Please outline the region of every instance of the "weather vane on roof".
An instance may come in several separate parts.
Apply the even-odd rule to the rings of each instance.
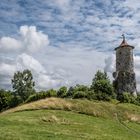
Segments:
[[[122,37],[123,37],[123,41],[125,41],[125,36],[123,32]]]

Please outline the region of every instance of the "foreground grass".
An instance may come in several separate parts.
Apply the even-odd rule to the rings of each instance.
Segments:
[[[5,115],[0,116],[0,140],[51,140],[49,139],[56,140],[73,140],[71,139],[78,140],[92,140],[96,139],[100,140],[129,140],[127,139],[134,140],[138,140],[140,136],[126,129],[115,120],[111,120],[103,118],[90,116],[83,114],[79,114],[72,112],[56,110],[37,110],[35,111],[28,111],[12,113]],[[134,130],[136,124],[131,122],[130,124],[133,128]]]
[[[0,118],[0,140],[60,140],[97,140],[140,140],[140,107],[130,104],[117,104],[106,102],[99,102],[84,100],[76,100],[53,98],[49,98],[51,99],[46,99],[31,103],[20,106],[1,113]]]

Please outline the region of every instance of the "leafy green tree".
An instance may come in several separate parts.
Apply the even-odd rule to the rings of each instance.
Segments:
[[[106,73],[105,72],[97,71],[97,73],[96,73],[94,78],[93,79],[91,87],[91,90],[94,90],[95,94],[97,94],[97,99],[100,100],[110,100],[110,98],[115,98],[114,90],[112,85]]]
[[[95,87],[96,82],[102,80],[104,80],[110,82],[109,78],[108,77],[106,72],[102,72],[99,70],[98,70],[95,75],[92,81],[91,89],[94,89]]]
[[[57,96],[60,97],[65,97],[67,92],[67,87],[65,86],[61,87],[57,92]]]
[[[5,91],[4,90],[0,90],[0,111],[7,107],[8,106],[7,99],[5,93]]]
[[[35,92],[34,88],[35,84],[34,80],[33,82],[33,77],[31,71],[29,70],[25,70],[22,72],[19,71],[15,73],[13,78],[12,81],[13,92],[17,97],[17,95],[20,96],[23,101],[25,101],[29,96]]]
[[[2,89],[0,91],[0,111],[5,110],[3,109],[10,108],[11,107],[11,103],[13,96],[10,91],[6,91]]]

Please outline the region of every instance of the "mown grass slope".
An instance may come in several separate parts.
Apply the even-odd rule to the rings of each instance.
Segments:
[[[13,109],[8,110],[0,114],[0,140],[60,140],[90,140],[121,140],[140,140],[140,107],[130,104],[118,104],[106,102],[98,102],[86,100],[74,100],[68,99],[50,98],[31,103],[22,105]]]

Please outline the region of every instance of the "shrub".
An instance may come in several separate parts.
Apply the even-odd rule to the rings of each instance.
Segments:
[[[86,86],[84,85],[80,85],[78,84],[74,87],[70,87],[66,95],[68,97],[74,98],[73,97],[75,96],[76,92],[81,91],[87,93],[89,90],[90,89]]]
[[[57,97],[57,93],[56,90],[52,89],[48,90],[47,93],[48,97]]]
[[[47,91],[42,91],[40,92],[29,96],[29,98],[25,101],[26,103],[36,101],[42,99],[44,99],[48,97],[56,97],[57,95],[55,90],[52,89]]]
[[[129,93],[125,92],[124,93],[118,96],[118,100],[123,103],[132,103],[137,104],[137,102],[136,97],[135,97]]]
[[[50,97],[49,96],[47,92],[42,92],[44,91],[40,92],[36,94],[30,95],[26,101],[25,100],[26,103],[35,101],[46,98],[46,97]]]
[[[9,101],[9,107],[12,108],[10,107],[15,107],[22,103],[23,103],[23,101],[21,97],[17,95],[18,96],[12,95]]]
[[[83,91],[78,91],[74,93],[73,97],[74,99],[81,98],[87,98],[87,94]]]
[[[138,94],[136,99],[139,105],[140,105],[140,94]]]
[[[92,90],[90,91],[88,91],[87,96],[88,99],[90,100],[94,99],[92,100],[100,100],[107,101],[111,101],[112,97],[111,99],[111,96],[107,95],[106,93],[100,92],[95,92]]]
[[[110,101],[112,98],[112,96],[110,96],[107,94],[103,92],[97,92],[95,95],[97,99],[97,100]]]
[[[97,100],[97,96],[94,91],[95,90],[91,90],[87,92],[87,99],[92,100],[90,99]]]

